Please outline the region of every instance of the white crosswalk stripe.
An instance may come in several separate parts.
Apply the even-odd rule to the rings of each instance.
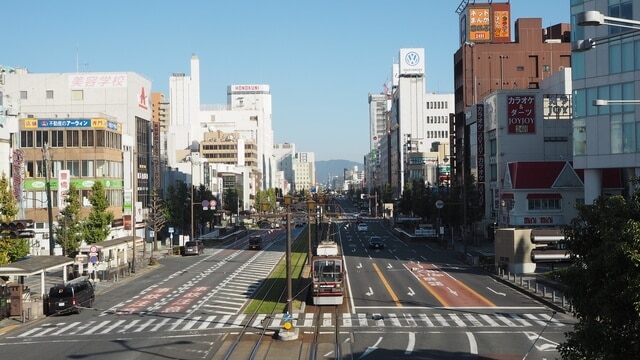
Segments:
[[[332,328],[337,323],[346,328],[364,328],[368,327],[385,328],[441,328],[445,327],[474,328],[521,328],[550,325],[558,327],[567,325],[545,313],[509,313],[481,314],[468,312],[443,314],[439,313],[390,313],[386,314],[348,313],[340,314],[338,319],[334,319],[334,314],[326,313],[318,320],[313,313],[295,314],[293,318],[293,325],[299,328],[314,328],[319,320],[321,328]],[[100,321],[73,322],[61,322],[57,324],[31,328],[17,335],[18,338],[57,336],[118,334],[148,332],[171,332],[241,328],[245,324],[258,329],[262,328],[275,329],[283,326],[283,314],[269,315],[260,313],[256,318],[245,314],[235,315],[219,315],[196,316],[189,318],[124,318],[120,315],[115,315],[110,319],[100,318]]]

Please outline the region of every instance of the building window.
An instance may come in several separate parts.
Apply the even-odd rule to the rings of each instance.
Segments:
[[[94,177],[94,161],[92,160],[82,160],[82,171],[81,176],[83,177],[87,177],[91,178]]]
[[[28,100],[28,92],[23,90],[24,91],[20,91],[20,100]]]
[[[108,162],[105,160],[97,160],[96,165],[96,176],[98,177],[109,176]]]
[[[52,90],[46,90],[46,99],[53,99],[54,97],[54,91]]]
[[[79,160],[67,160],[66,164],[71,176],[74,177],[79,177],[80,173],[80,169],[79,167],[80,165]]]
[[[27,147],[31,148],[34,146],[34,142],[33,131],[21,131],[21,140],[20,147],[24,148]]]
[[[626,19],[633,19],[632,1],[618,0],[616,4],[609,5],[608,11],[609,15],[608,16],[621,18]],[[612,26],[608,26],[609,34],[615,34],[620,33],[628,30],[624,27]],[[609,1],[609,3],[613,3],[615,1]]]
[[[71,100],[79,101],[84,99],[84,97],[83,90],[72,90],[71,93]]]
[[[562,210],[561,199],[555,198],[548,199],[541,198],[537,199],[528,199],[528,211],[537,211],[558,210]]]
[[[52,162],[51,160],[52,172],[51,177],[57,177],[61,169],[62,171],[63,167],[63,161],[59,160],[53,160]]]
[[[36,131],[36,147],[39,148],[43,148],[45,144],[49,144],[49,139],[48,135],[49,135],[48,131]]]
[[[64,145],[64,131],[62,130],[52,130],[51,133],[51,147],[57,147],[55,148],[63,147]]]
[[[66,147],[78,147],[79,145],[79,131],[77,130],[68,130],[66,131],[67,135],[67,138]]]
[[[82,147],[94,147],[94,131],[92,130],[82,130]]]
[[[25,176],[28,178],[33,177],[35,173],[34,164],[34,162],[32,161],[25,161]]]
[[[103,130],[98,130],[95,132],[96,142],[96,147],[105,147],[106,143],[105,135],[105,131]]]

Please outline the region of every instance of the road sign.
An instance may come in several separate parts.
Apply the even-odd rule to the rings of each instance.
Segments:
[[[90,257],[90,261],[92,264],[96,264],[98,262],[98,258],[97,255],[94,255]]]
[[[168,230],[168,231],[170,234],[174,233],[174,228],[173,227],[169,227]]]
[[[444,206],[444,202],[441,200],[437,200],[435,203],[436,208],[438,209],[442,209]]]
[[[291,314],[287,313],[283,315],[283,319],[284,323],[283,326],[285,330],[290,330],[292,327],[292,318]]]
[[[91,245],[90,248],[90,252],[93,253],[97,253],[98,249],[97,246],[93,245]]]

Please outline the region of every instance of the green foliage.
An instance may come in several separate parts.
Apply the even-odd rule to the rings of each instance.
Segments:
[[[71,182],[69,189],[65,207],[61,212],[61,218],[59,221],[59,226],[55,229],[56,237],[56,243],[60,245],[63,251],[63,255],[73,257],[77,254],[79,246],[82,240],[82,226],[80,219],[81,202],[79,193],[75,185]]]
[[[213,193],[203,185],[201,184],[197,190],[194,194],[194,203],[198,205],[191,205],[194,206],[195,229],[196,233],[202,229],[208,224],[213,224],[214,220],[215,211],[210,209],[210,206],[208,210],[204,210],[200,204],[205,200],[211,201],[212,200],[216,200],[219,205],[219,203],[217,198],[213,196]],[[216,205],[216,209],[218,209],[218,205]]]
[[[635,359],[640,351],[640,193],[636,192],[630,200],[621,196],[601,197],[592,205],[579,206],[579,214],[564,231],[573,260],[572,265],[561,274],[561,278],[567,286],[567,295],[572,299],[575,315],[579,320],[573,331],[567,333],[567,340],[558,347],[563,359]]]
[[[190,193],[189,186],[183,182],[178,182],[168,186],[166,196],[164,203],[166,218],[166,223],[176,228],[176,234],[187,234],[190,230],[190,213],[188,208],[191,195]]]
[[[10,188],[8,179],[5,173],[3,171],[0,181],[0,218],[2,222],[9,222],[15,219],[18,213],[18,208],[16,200]]]
[[[107,238],[110,232],[110,226],[113,221],[114,216],[111,212],[107,211],[109,205],[105,193],[103,185],[97,180],[92,187],[92,192],[89,198],[92,208],[87,218],[83,224],[82,233],[87,244],[92,244],[103,241]]]
[[[223,191],[224,210],[228,211],[234,214],[238,213],[238,206],[240,203],[240,208],[242,208],[242,202],[243,201],[239,200],[240,194],[237,188],[228,188]]]
[[[15,220],[18,213],[18,208],[16,200],[11,190],[6,174],[3,172],[0,178],[0,218],[1,222],[9,222]],[[2,265],[21,259],[29,253],[29,245],[27,239],[0,238],[0,265]]]
[[[263,207],[262,209],[263,204],[267,204],[269,203],[268,194],[264,191],[257,191],[255,196],[254,207],[255,211],[259,213],[263,213]]]

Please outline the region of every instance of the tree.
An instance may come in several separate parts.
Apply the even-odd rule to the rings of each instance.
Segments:
[[[29,245],[27,239],[16,239],[6,237],[8,238],[0,238],[0,265],[2,265],[21,259],[29,253]],[[3,172],[0,178],[0,218],[1,222],[9,222],[15,220],[18,213],[18,208],[16,200],[9,186],[9,182],[5,173]]]
[[[640,192],[636,191],[630,200],[621,196],[601,197],[592,204],[579,206],[579,214],[564,230],[573,263],[559,275],[567,287],[567,295],[572,299],[575,315],[580,321],[567,335],[566,341],[559,346],[560,353],[564,359],[627,359],[636,358],[640,352]]]
[[[89,201],[92,207],[91,210],[83,224],[82,233],[87,244],[92,244],[103,241],[107,238],[110,232],[110,226],[114,218],[113,212],[107,211],[109,204],[102,183],[97,180],[93,185]],[[131,225],[135,228],[135,224]]]
[[[187,234],[190,230],[190,216],[189,205],[191,195],[188,185],[184,182],[180,181],[174,184],[170,184],[167,188],[167,195],[164,204],[166,211],[167,219],[166,223],[172,225],[175,229],[177,235],[182,234]]]
[[[202,183],[194,193],[194,204],[191,205],[194,206],[194,212],[196,232],[202,234],[203,229],[209,223],[211,227],[213,226],[215,211],[212,207],[214,205],[210,205],[209,210],[204,210],[202,206],[196,205],[201,203],[205,200],[210,201],[215,200],[217,204],[219,203],[217,198],[213,196],[213,193],[204,185]]]
[[[255,196],[254,207],[257,213],[263,213],[262,204],[265,203],[269,204],[269,199],[268,195],[266,191],[257,191]],[[270,204],[268,208],[271,208]]]
[[[154,233],[152,250],[151,254],[151,258],[153,258],[153,251],[156,250],[158,233],[160,232],[166,223],[168,218],[168,211],[163,202],[159,197],[157,192],[157,188],[154,187],[152,190],[151,197],[149,205],[149,211],[147,219],[146,219],[148,226]]]
[[[80,216],[81,203],[78,191],[75,185],[72,182],[69,187],[68,195],[65,200],[66,205],[60,213],[61,217],[59,225],[55,230],[56,234],[56,243],[60,245],[63,251],[63,255],[73,257],[77,254],[79,245],[82,240],[82,226],[80,222]]]

